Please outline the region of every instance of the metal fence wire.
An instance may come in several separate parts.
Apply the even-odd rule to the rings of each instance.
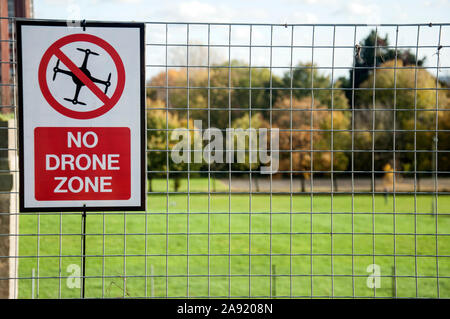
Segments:
[[[450,24],[371,25],[184,23],[146,22],[146,83],[148,201],[146,212],[88,212],[86,227],[85,268],[82,273],[82,226],[80,213],[18,213],[17,123],[15,18],[1,18],[1,25],[10,31],[1,33],[1,129],[2,179],[0,225],[0,297],[5,298],[77,298],[82,296],[82,274],[85,273],[85,293],[88,298],[382,298],[450,298],[450,135]],[[177,163],[173,157],[180,139],[173,135],[181,129],[198,142],[188,141],[188,160]],[[241,149],[231,147],[224,140],[231,129],[248,133]],[[252,145],[268,146],[266,161]],[[277,139],[261,141],[261,131]],[[255,152],[257,161],[250,161]]]

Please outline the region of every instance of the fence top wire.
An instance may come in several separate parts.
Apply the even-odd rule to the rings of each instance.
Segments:
[[[446,22],[411,23],[381,23],[377,24],[373,23],[366,24],[360,23],[263,23],[241,22],[198,22],[192,21],[188,22],[174,21],[145,21],[133,20],[132,22],[142,23],[150,25],[152,24],[165,25],[207,25],[230,26],[251,26],[284,27],[286,28],[299,26],[318,27],[413,27],[426,26],[430,27],[437,26],[449,26],[450,23]],[[0,20],[13,20],[11,21],[20,20],[47,21],[76,21],[97,22],[101,20],[88,20],[56,19],[36,19],[13,17],[0,17]],[[131,22],[128,20],[112,20],[119,22]]]

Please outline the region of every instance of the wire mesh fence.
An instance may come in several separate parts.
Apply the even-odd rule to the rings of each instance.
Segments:
[[[86,220],[85,275],[86,297],[101,298],[324,298],[381,298],[450,297],[450,216],[449,208],[450,59],[450,24],[378,25],[300,25],[184,23],[146,22],[147,212],[89,212]],[[81,296],[82,226],[80,213],[18,213],[17,168],[15,51],[14,18],[2,18],[1,23],[9,28],[10,36],[1,38],[2,139],[2,176],[6,182],[1,192],[2,202],[0,237],[0,294],[4,298],[76,298]],[[183,160],[176,160],[184,134],[188,134]],[[245,135],[236,145],[228,139],[230,132],[241,132]]]

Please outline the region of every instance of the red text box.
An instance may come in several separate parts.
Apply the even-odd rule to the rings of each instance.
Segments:
[[[34,132],[35,144],[35,199],[42,201],[87,200],[129,200],[131,195],[130,129],[125,127],[37,127]]]

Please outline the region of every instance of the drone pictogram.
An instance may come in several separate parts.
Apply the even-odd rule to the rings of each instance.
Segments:
[[[38,69],[39,86],[43,96],[50,106],[56,111],[65,116],[75,119],[91,119],[103,115],[113,108],[121,98],[124,91],[126,75],[124,65],[120,56],[111,44],[100,38],[90,34],[84,33],[82,34],[70,34],[59,39],[49,46],[43,55]],[[85,90],[89,90],[93,94],[100,100],[102,104],[96,108],[92,110],[93,104],[90,110],[85,107],[77,107],[77,109],[72,109],[60,103],[59,99],[63,100],[63,97],[56,97],[49,87],[49,82],[56,79],[58,72],[67,75],[67,80],[71,79],[75,86],[75,93],[73,98],[65,97],[64,100],[70,102],[74,105],[81,106],[89,104],[89,101],[79,101],[79,96],[81,88],[85,86]],[[84,58],[80,67],[60,49],[65,46],[76,42],[86,42],[99,47],[106,53],[104,54],[99,54],[88,48],[78,45],[78,48],[74,52],[80,51],[84,53]],[[90,64],[95,62],[97,67],[102,66],[101,70],[109,67],[104,58],[113,60],[116,74],[113,82],[110,73],[106,80],[95,77],[96,73],[92,67],[88,67],[88,59]],[[98,61],[93,61],[91,55],[100,55],[103,57]],[[57,58],[56,64],[49,65],[53,55]],[[106,95],[107,91],[111,96]],[[60,63],[64,66],[60,68]]]
[[[59,73],[65,74],[72,77],[72,80],[76,86],[75,91],[74,97],[72,99],[68,98],[64,98],[64,100],[68,101],[75,105],[79,104],[82,105],[86,105],[86,103],[79,101],[78,98],[81,88],[85,85],[73,72],[59,68],[60,59],[58,59],[54,68],[53,69],[54,72],[53,77],[53,82],[56,78],[56,75]],[[106,94],[111,84],[110,79],[111,81],[111,73],[109,73],[107,80],[101,80],[91,75],[91,72],[88,70],[87,65],[89,57],[91,54],[99,57],[99,54],[88,49],[77,48],[77,50],[85,53],[84,59],[82,64],[79,68],[92,82],[101,84],[105,86],[104,93]]]

